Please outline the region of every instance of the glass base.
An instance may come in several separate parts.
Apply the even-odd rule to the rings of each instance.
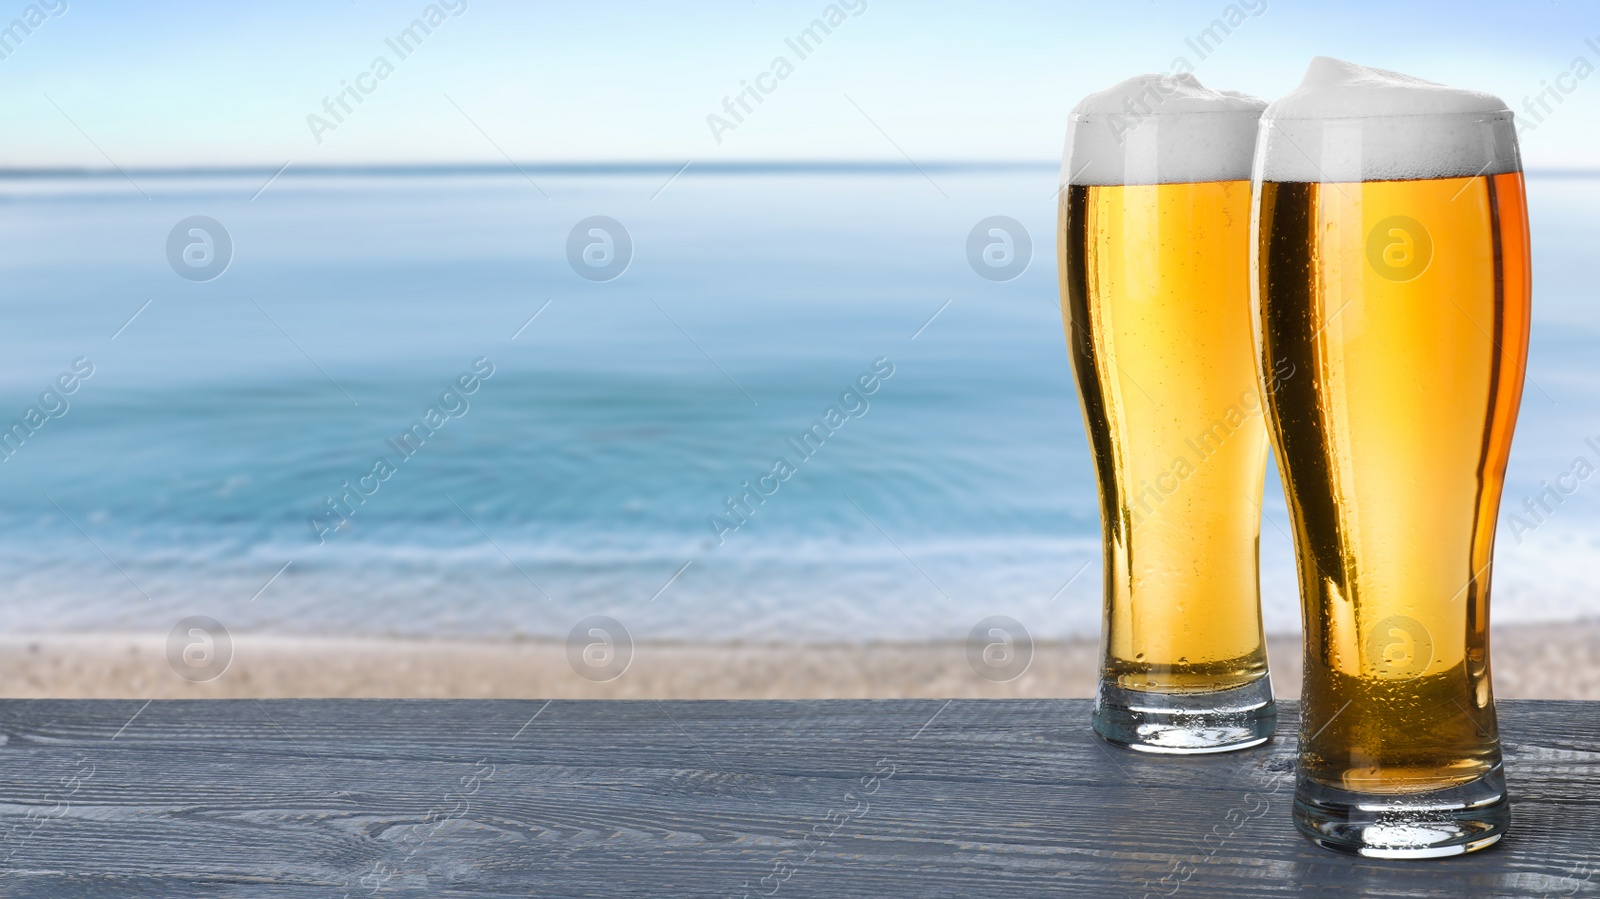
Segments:
[[[1319,784],[1302,777],[1298,781],[1293,815],[1298,829],[1312,841],[1328,849],[1376,858],[1431,858],[1458,855],[1483,849],[1499,841],[1510,825],[1510,812],[1501,765],[1496,764],[1492,770],[1474,781],[1444,790],[1401,795],[1358,793]]]
[[[1204,693],[1158,693],[1124,689],[1102,679],[1098,688],[1092,722],[1095,732],[1110,743],[1135,751],[1170,754],[1199,754],[1229,751],[1260,745],[1272,737],[1276,724],[1276,711],[1269,674],[1244,687]]]

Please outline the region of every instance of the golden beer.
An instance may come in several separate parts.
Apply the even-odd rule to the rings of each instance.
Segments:
[[[1530,253],[1523,180],[1512,114],[1497,97],[1318,57],[1297,90],[1270,105],[1262,119],[1254,170],[1253,294],[1259,369],[1265,379],[1281,365],[1296,368],[1268,397],[1269,426],[1293,520],[1305,636],[1301,728],[1294,819],[1301,832],[1324,847],[1375,857],[1422,858],[1471,852],[1498,842],[1510,820],[1491,686],[1488,631],[1491,567],[1498,510],[1524,378],[1530,315]]]
[[[1530,314],[1529,248],[1522,174],[1511,172],[1489,176],[1353,183],[1262,183],[1260,203],[1260,314],[1263,370],[1290,364],[1307,376],[1284,381],[1270,399],[1271,414],[1294,524],[1307,622],[1301,775],[1332,787],[1363,793],[1401,794],[1443,789],[1483,777],[1500,759],[1489,672],[1487,627],[1489,574],[1500,495],[1523,383]]]
[[[1202,183],[1112,186],[1071,185],[1062,192],[1060,219],[1061,298],[1066,335],[1100,487],[1105,579],[1104,676],[1125,690],[1163,693],[1214,692],[1253,684],[1268,672],[1259,607],[1258,551],[1259,507],[1268,443],[1254,366],[1249,308],[1249,181],[1234,180]]]
[[[1104,585],[1101,671],[1093,717],[1094,731],[1114,744],[1146,752],[1199,753],[1243,748],[1268,740],[1277,722],[1262,632],[1258,573],[1260,502],[1267,448],[1264,410],[1256,377],[1250,309],[1250,167],[1263,100],[1206,88],[1190,75],[1136,77],[1080,102],[1069,120],[1057,230],[1061,304],[1066,338],[1097,477],[1102,527]]]

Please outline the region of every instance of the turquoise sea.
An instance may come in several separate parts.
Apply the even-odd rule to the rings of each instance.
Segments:
[[[587,614],[613,615],[641,639],[851,642],[959,638],[986,615],[1011,615],[1041,638],[1093,635],[1099,628],[1098,527],[1093,480],[1055,303],[1053,165],[701,165],[662,165],[209,172],[13,173],[1,178],[0,421],[29,419],[26,438],[0,449],[0,608],[9,632],[165,632],[182,616],[208,614],[237,632],[348,636],[558,637]],[[1495,571],[1496,621],[1570,619],[1600,613],[1600,478],[1575,473],[1600,465],[1600,319],[1589,261],[1600,234],[1600,180],[1572,173],[1534,173],[1529,180],[1535,255],[1535,313],[1529,383],[1516,440]],[[1298,628],[1285,507],[1271,482],[1262,533],[1268,629]],[[997,251],[1021,274],[1004,282],[980,276],[967,251],[973,227],[994,215],[1012,218],[1028,236]],[[177,249],[226,266],[212,281],[182,277],[167,248],[175,225],[195,215],[221,223],[231,247],[182,238]],[[621,226],[599,238],[580,228],[575,264],[568,251],[575,224],[599,215]],[[1524,503],[1558,480],[1572,490],[1557,504]],[[799,448],[814,419],[833,433]]]

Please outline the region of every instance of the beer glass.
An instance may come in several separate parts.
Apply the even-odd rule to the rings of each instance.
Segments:
[[[1267,447],[1263,409],[1256,380],[1249,302],[1249,169],[1262,102],[1231,96],[1222,108],[1197,110],[1182,101],[1150,102],[1148,115],[1076,112],[1070,117],[1059,201],[1058,254],[1064,330],[1096,471],[1103,535],[1104,597],[1101,670],[1093,715],[1093,730],[1113,744],[1151,753],[1207,753],[1255,746],[1271,737],[1276,719],[1260,614],[1258,567],[1259,509]]]
[[[1522,390],[1529,329],[1529,240],[1517,139],[1509,110],[1360,116],[1362,96],[1322,118],[1266,114],[1261,123],[1255,172],[1252,248],[1259,365],[1264,377],[1286,364],[1298,372],[1267,396],[1269,426],[1291,510],[1302,599],[1305,647],[1295,823],[1322,846],[1377,857],[1428,857],[1468,852],[1495,843],[1510,823],[1490,680],[1488,629],[1490,566],[1503,479]],[[1459,92],[1476,106],[1493,97]]]

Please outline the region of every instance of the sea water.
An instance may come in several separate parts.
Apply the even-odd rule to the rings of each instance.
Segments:
[[[235,631],[326,636],[558,637],[591,613],[618,617],[638,639],[854,642],[961,638],[987,615],[1014,616],[1037,638],[1094,636],[1100,620],[1099,524],[1092,470],[1062,336],[1054,265],[1055,166],[672,165],[198,173],[1,177],[0,421],[36,422],[0,451],[0,606],[8,632],[165,632],[182,616],[208,614]],[[1600,180],[1532,175],[1529,182],[1535,265],[1533,346],[1494,570],[1496,622],[1600,615],[1600,481],[1576,460],[1600,469],[1600,322],[1587,255],[1599,236]],[[1270,632],[1299,626],[1287,516],[1276,480],[1269,481],[1262,529],[1263,597]],[[166,249],[174,225],[197,214],[221,222],[233,246],[225,272],[209,282],[181,278]],[[595,215],[616,220],[632,245],[625,270],[611,281],[582,278],[567,249],[575,225]],[[1000,238],[978,223],[998,215],[1021,228]],[[91,375],[57,383],[75,364]]]

